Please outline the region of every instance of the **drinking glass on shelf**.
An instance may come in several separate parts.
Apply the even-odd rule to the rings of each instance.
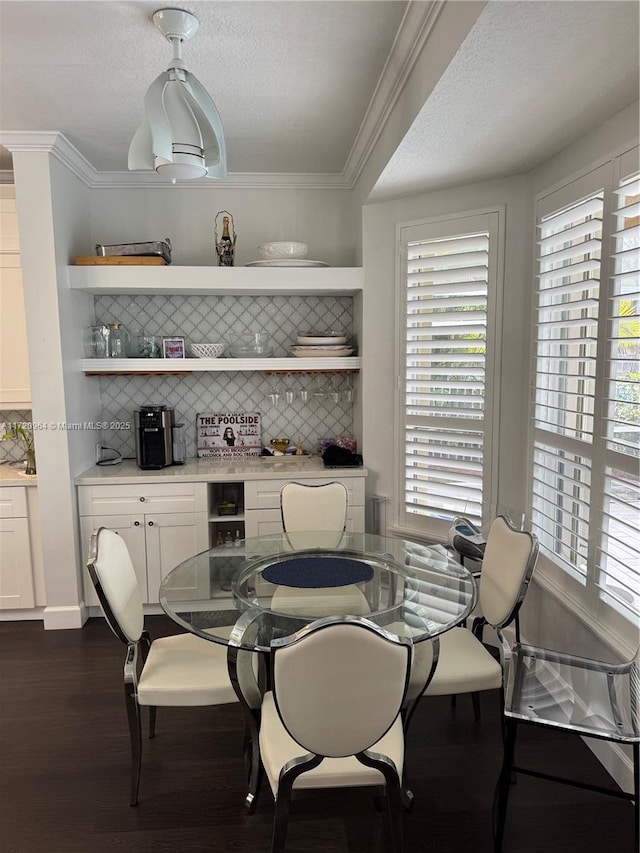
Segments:
[[[327,391],[325,379],[321,375],[317,375],[313,381],[312,384],[311,398],[315,404],[324,404],[327,395]]]
[[[271,386],[267,395],[267,398],[271,406],[277,408],[279,405],[281,399],[281,395],[279,387],[277,384]]]
[[[354,392],[351,375],[347,373],[345,387],[343,392],[344,400],[348,403],[353,403]]]
[[[295,397],[295,392],[293,388],[290,383],[288,378],[285,385],[284,396],[287,405],[291,405],[294,401]]]
[[[341,382],[342,378],[339,374],[333,374],[331,377],[331,386],[329,394],[331,400],[335,403],[339,403],[342,399],[342,393],[339,386]]]

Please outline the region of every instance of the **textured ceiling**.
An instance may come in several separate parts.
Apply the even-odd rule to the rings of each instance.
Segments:
[[[432,92],[424,91],[424,105],[376,183],[371,199],[525,171],[638,98],[638,2],[631,0],[476,0],[479,17],[461,45],[449,46],[454,57]],[[363,123],[375,95],[395,76],[411,45],[395,38],[407,8],[430,10],[433,0],[257,0],[185,3],[200,20],[200,29],[182,50],[186,64],[214,98],[224,124],[230,173],[336,176],[345,173],[357,142],[367,151],[369,125]],[[172,49],[149,20],[162,2],[142,0],[0,0],[0,131],[61,131],[98,172],[126,172],[128,145],[142,117],[144,95],[152,80],[166,67]],[[0,168],[10,168],[10,160],[0,148]],[[423,49],[437,54],[441,46],[430,40]],[[448,0],[448,8],[460,11],[467,3]]]
[[[639,2],[578,2],[574,0],[539,2],[501,1],[488,3],[380,177],[371,195],[372,199],[525,172],[638,99],[639,77]]]
[[[406,7],[406,2],[330,2],[326,0],[237,2],[189,2],[183,6],[196,15],[201,24],[193,38],[182,46],[185,63],[210,93],[223,119],[230,172],[341,172],[373,94]],[[0,120],[3,131],[61,131],[98,171],[126,171],[128,146],[142,118],[144,94],[154,78],[165,69],[172,54],[171,47],[150,21],[150,15],[170,2],[31,2],[4,0],[0,4],[1,63]]]

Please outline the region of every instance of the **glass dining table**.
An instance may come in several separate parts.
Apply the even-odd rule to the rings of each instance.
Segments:
[[[464,621],[476,603],[476,585],[471,573],[440,546],[428,546],[397,538],[350,532],[330,533],[307,532],[269,535],[243,540],[237,545],[215,547],[195,555],[179,564],[163,579],[159,592],[160,605],[166,614],[181,627],[205,639],[251,651],[268,652],[272,641],[295,633],[311,622],[324,616],[361,615],[401,637],[410,638],[414,644],[435,637]],[[244,613],[251,615],[249,632],[234,631]]]
[[[254,811],[260,775],[259,726],[261,699],[269,684],[269,660],[272,641],[297,633],[316,619],[364,617],[398,637],[410,638],[413,644],[412,673],[403,709],[405,728],[437,664],[439,635],[465,621],[476,603],[476,585],[472,574],[440,546],[428,546],[397,538],[350,532],[302,532],[249,538],[236,545],[216,547],[195,555],[175,567],[162,581],[158,596],[163,610],[174,622],[195,635],[226,646],[229,675],[245,717],[244,761],[248,788],[245,804],[249,812]],[[402,795],[407,808],[413,796],[405,784]]]

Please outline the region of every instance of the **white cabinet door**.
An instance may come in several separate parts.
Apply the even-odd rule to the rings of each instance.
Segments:
[[[249,510],[245,512],[245,538],[261,537],[265,535],[283,533],[283,527],[280,509],[263,509],[261,510]]]
[[[98,606],[99,602],[86,568],[86,564],[89,554],[90,541],[91,533],[101,527],[105,527],[121,535],[127,546],[138,579],[140,591],[143,603],[148,602],[146,554],[144,516],[87,516],[80,519],[83,577],[86,604],[90,606]]]
[[[34,591],[31,564],[31,556],[28,518],[0,518],[0,609],[30,608],[35,606]]]
[[[145,516],[145,524],[147,555],[147,571],[149,602],[158,602],[158,590],[162,579],[177,565],[195,554],[208,549],[208,534],[207,513],[178,513],[176,514],[155,514]],[[203,590],[199,589],[194,578],[193,585],[185,587],[184,593],[194,598],[202,597]]]
[[[14,186],[0,187],[0,408],[9,409],[31,409],[31,400],[26,325],[18,234],[18,225]]]

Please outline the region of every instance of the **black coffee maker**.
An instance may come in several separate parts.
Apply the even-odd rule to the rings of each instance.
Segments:
[[[138,466],[142,469],[159,469],[173,464],[173,440],[174,412],[173,408],[162,405],[147,405],[134,412],[136,451],[136,458]]]

